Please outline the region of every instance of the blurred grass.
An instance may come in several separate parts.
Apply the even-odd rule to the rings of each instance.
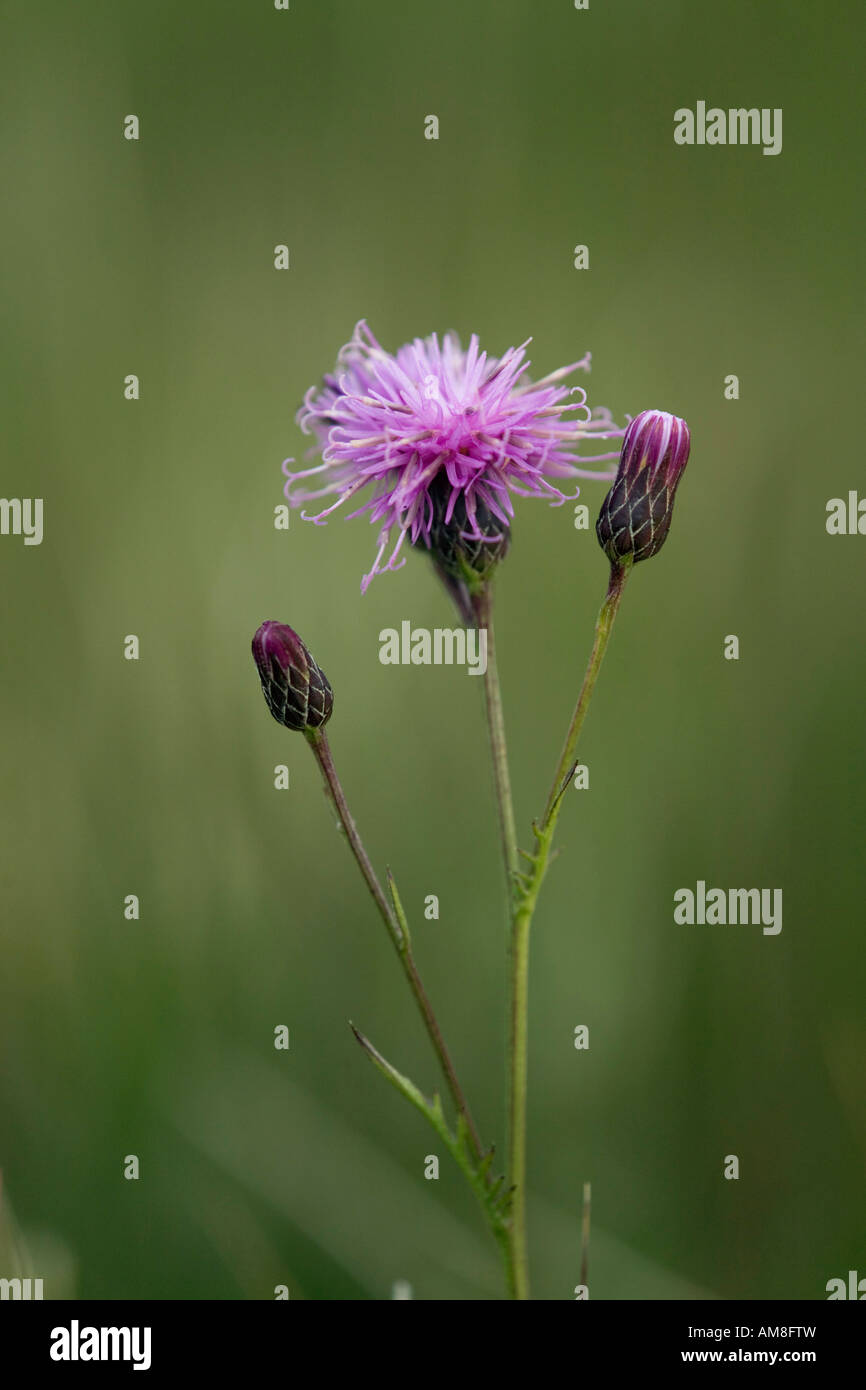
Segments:
[[[860,12],[845,4],[832,27],[812,4],[733,5],[718,13],[671,3],[575,13],[568,5],[301,3],[286,14],[230,4],[18,8],[6,28],[0,150],[8,201],[2,236],[4,495],[45,497],[44,545],[0,538],[4,646],[0,1169],[24,1234],[48,1232],[86,1297],[269,1297],[279,1281],[306,1298],[388,1297],[394,1278],[409,1278],[419,1297],[488,1297],[499,1292],[494,1257],[454,1173],[423,1182],[430,1137],[356,1054],[348,1016],[427,1090],[434,1070],[381,929],[361,893],[304,747],[268,720],[247,649],[262,618],[289,620],[309,642],[337,691],[331,743],[375,863],[392,863],[412,918],[423,968],[485,1135],[502,1143],[505,964],[500,885],[479,691],[459,670],[381,667],[379,629],[451,621],[421,557],[359,598],[375,535],[363,522],[273,531],[282,459],[303,450],[293,411],[363,315],[385,345],[449,326],[498,352],[531,334],[537,372],[593,349],[590,399],[623,416],[653,404],[688,416],[695,446],[666,553],[631,585],[584,738],[592,790],[562,818],[563,855],[547,883],[533,948],[530,1122],[536,1292],[567,1299],[576,1280],[581,1182],[593,1180],[593,1296],[822,1297],[826,1280],[862,1260],[865,1124],[861,840],[864,817],[862,542],[824,533],[825,501],[864,484],[853,434],[862,350],[862,206],[851,183]],[[592,535],[573,530],[571,512],[525,503],[499,586],[499,641],[520,826],[538,811],[575,691],[605,575]],[[673,927],[672,890],[696,881],[784,888],[783,934]],[[784,107],[784,153],[676,148],[672,110],[697,101]],[[741,1155],[740,1183],[720,1180],[724,1153]],[[273,1053],[273,1025],[290,1025],[291,1052]],[[122,1181],[123,1155],[141,1156],[141,1182]],[[293,269],[273,271],[272,246],[289,243]],[[121,139],[123,115],[141,116],[140,143]],[[590,1052],[570,1046],[575,1023],[591,1024]],[[273,764],[286,761],[292,790],[273,791]],[[122,638],[139,634],[141,661],[122,661]],[[441,921],[423,921],[423,897],[440,894]],[[122,400],[126,373],[141,376],[141,401]],[[740,635],[740,662],[721,659],[726,633]],[[572,270],[575,243],[590,245],[591,270]],[[440,115],[440,142],[422,140],[426,113]],[[140,924],[122,918],[128,892],[141,896]],[[740,375],[740,401],[722,399],[727,373]]]

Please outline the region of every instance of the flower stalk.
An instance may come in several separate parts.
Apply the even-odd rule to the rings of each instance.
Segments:
[[[516,825],[511,788],[502,697],[497,663],[493,615],[492,587],[486,581],[472,598],[473,613],[478,629],[487,631],[487,664],[484,676],[486,709],[502,854],[505,871],[509,920],[512,915],[516,876],[519,866]]]
[[[483,1157],[481,1141],[439,1024],[415,963],[408,924],[392,874],[388,873],[392,902],[388,902],[367,854],[351,813],[339,779],[326,735],[321,729],[307,729],[305,735],[322,773],[324,781],[354,857],[391,938],[435,1051],[455,1106],[465,1123],[472,1151],[477,1161]]]
[[[505,871],[507,912],[510,934],[508,1075],[507,1080],[509,1112],[509,1174],[512,1186],[511,1213],[504,1246],[506,1280],[511,1297],[520,1300],[528,1298],[528,1268],[526,1244],[525,1185],[526,1027],[528,998],[528,942],[518,930],[515,911],[519,869],[519,854],[508,758],[503,707],[494,635],[492,588],[486,581],[473,596],[474,615],[478,628],[487,630],[487,666],[484,677],[486,709],[503,863]]]
[[[630,566],[612,567],[609,586],[596,623],[595,637],[584,680],[564,743],[541,821],[534,824],[535,847],[532,853],[521,851],[529,869],[517,872],[512,931],[511,973],[510,1133],[510,1179],[514,1187],[512,1223],[510,1233],[513,1263],[516,1274],[514,1298],[529,1299],[529,1284],[526,1215],[527,1162],[526,1125],[528,1077],[528,1020],[530,933],[539,894],[550,860],[552,844],[564,790],[570,781],[572,760],[601,665],[606,651]]]
[[[517,872],[512,934],[512,1021],[510,1071],[510,1175],[514,1188],[512,1223],[510,1228],[511,1266],[516,1276],[514,1298],[529,1298],[528,1256],[526,1234],[526,1116],[528,1065],[528,1012],[530,931],[538,898],[550,861],[552,844],[563,797],[576,768],[576,749],[632,566],[657,554],[666,540],[671,523],[675,493],[690,455],[690,435],[686,422],[664,412],[646,411],[632,420],[625,431],[616,478],[602,504],[596,528],[598,541],[610,561],[609,585],[598,615],[590,656],[541,819],[533,824],[534,851],[521,851],[528,869]]]

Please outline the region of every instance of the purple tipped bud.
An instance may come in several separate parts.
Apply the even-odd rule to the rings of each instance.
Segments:
[[[620,565],[629,560],[636,563],[656,555],[666,539],[671,522],[675,492],[689,458],[690,432],[685,421],[665,412],[650,410],[643,412],[630,422],[624,435],[616,478],[602,505],[596,526],[598,541],[613,565]]]
[[[265,621],[253,637],[252,650],[266,702],[274,718],[288,729],[299,731],[318,728],[326,723],[332,713],[333,693],[330,685],[303,642],[291,628],[275,621]]]

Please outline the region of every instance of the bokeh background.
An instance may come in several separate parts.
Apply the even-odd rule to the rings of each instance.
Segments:
[[[449,606],[422,555],[359,595],[376,536],[366,521],[273,529],[284,457],[304,452],[293,412],[363,316],[386,346],[449,327],[498,353],[529,336],[538,374],[593,350],[590,399],[622,417],[653,405],[687,416],[695,445],[668,546],[631,583],[581,747],[591,786],[568,804],[533,939],[530,1126],[532,1272],[536,1298],[569,1299],[578,1277],[581,1185],[593,1182],[593,1298],[824,1298],[827,1279],[866,1267],[863,640],[863,538],[826,535],[826,501],[866,484],[855,428],[862,390],[862,204],[855,174],[862,11],[804,0],[708,5],[509,0],[293,0],[287,13],[261,3],[58,3],[5,6],[2,85],[3,495],[45,498],[44,544],[0,537],[3,863],[0,965],[2,1262],[44,1277],[46,1297],[270,1299],[278,1282],[306,1299],[390,1298],[394,1280],[408,1280],[417,1299],[501,1297],[495,1250],[445,1154],[438,1184],[422,1178],[436,1139],[358,1052],[349,1017],[427,1091],[438,1078],[397,964],[336,829],[306,747],[267,716],[248,648],[261,619],[288,620],[307,639],[337,691],[331,745],[373,859],[397,872],[423,970],[485,1136],[504,1147],[505,927],[480,686],[459,669],[380,666],[380,628],[451,623]],[[582,671],[607,569],[591,533],[574,530],[572,509],[523,502],[498,588],[498,633],[519,823],[528,842]],[[672,112],[697,103],[784,108],[784,149],[676,147]],[[672,892],[696,883],[783,888],[784,930],[675,926]],[[590,1024],[590,1051],[573,1050],[575,1024]],[[141,921],[123,920],[126,894],[140,895]],[[273,269],[275,244],[290,245],[291,270]],[[290,1027],[291,1051],[274,1052],[273,1028]],[[140,375],[141,400],[123,400],[126,374]],[[121,137],[126,113],[142,122],[137,144]],[[140,661],[122,659],[127,633],[140,636]],[[275,764],[290,765],[290,790],[273,789]],[[725,635],[739,635],[740,661],[723,660]],[[740,1156],[740,1181],[722,1178],[727,1153]],[[590,246],[590,270],[573,269],[575,244]],[[740,376],[740,400],[723,399],[726,374]],[[123,1156],[135,1153],[142,1177],[124,1181]],[[423,920],[428,893],[440,896],[440,920]],[[429,113],[440,117],[439,142],[422,137]],[[593,517],[603,487],[584,486]]]

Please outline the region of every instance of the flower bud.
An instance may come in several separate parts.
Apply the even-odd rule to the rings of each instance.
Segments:
[[[315,729],[325,724],[332,713],[333,693],[329,682],[298,635],[289,626],[273,621],[265,621],[253,637],[252,650],[266,702],[274,718],[287,728],[297,731]]]
[[[643,412],[630,422],[624,435],[616,478],[602,505],[596,526],[599,543],[613,565],[644,560],[655,555],[664,543],[670,526],[675,492],[689,458],[690,432],[685,421],[665,412],[651,410]]]

